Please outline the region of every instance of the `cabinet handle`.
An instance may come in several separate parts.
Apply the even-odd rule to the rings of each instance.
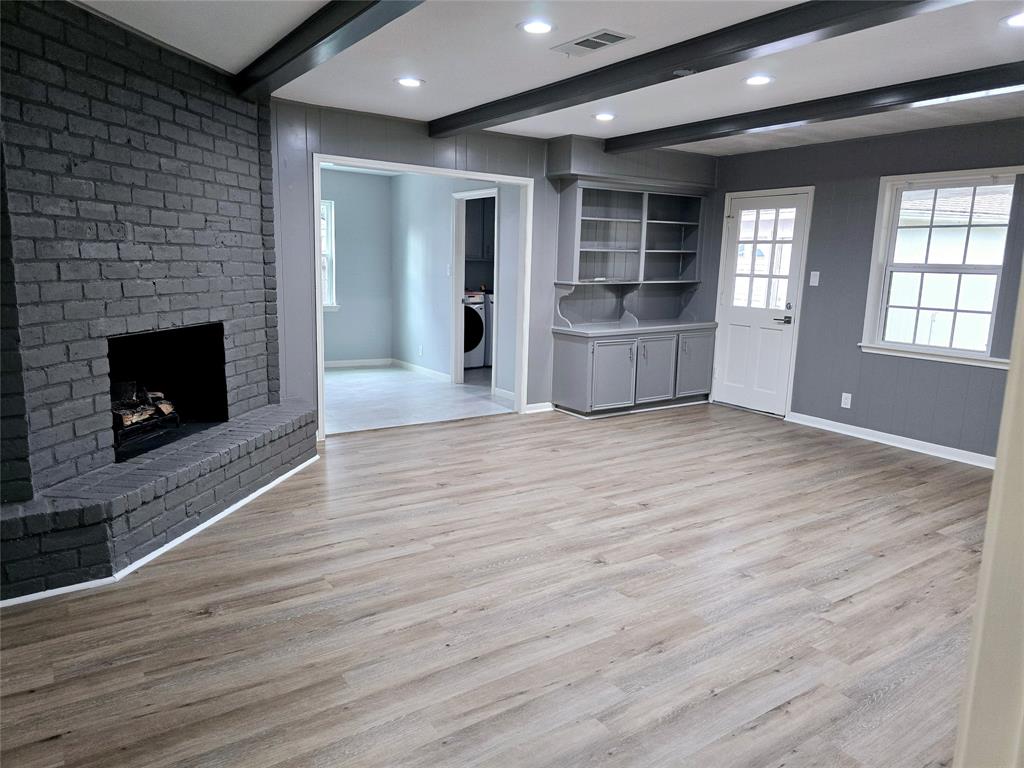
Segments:
[[[647,347],[646,342],[645,342],[642,347],[643,355],[644,360],[646,361],[647,359]]]
[[[630,346],[628,352],[629,350],[629,361],[632,362],[633,360],[633,348],[634,347]]]

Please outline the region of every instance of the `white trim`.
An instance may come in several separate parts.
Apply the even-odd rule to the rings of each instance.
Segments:
[[[415,173],[470,180],[477,180],[516,185],[520,187],[520,252],[515,367],[517,372],[516,409],[521,413],[527,413],[527,392],[529,357],[530,308],[533,243],[533,209],[535,180],[533,178],[471,171],[319,153],[312,153],[313,199],[310,209],[310,224],[314,229],[314,252],[319,246],[319,233],[318,218],[314,211],[321,196],[321,163],[329,163],[351,168],[391,171],[398,173]],[[324,387],[324,354],[323,313],[317,310],[315,322],[316,343],[318,426],[317,441],[325,438]],[[318,308],[323,304],[320,269],[314,269],[315,301]]]
[[[422,374],[439,381],[450,382],[450,375],[446,373],[411,363],[403,360],[396,359],[392,362],[394,366],[400,368]]]
[[[917,347],[904,347],[895,345],[862,343],[857,344],[863,352],[867,353],[928,360],[948,363],[1000,369],[1006,370],[1009,366],[1009,360],[1001,358],[978,356],[944,354],[940,352],[929,352]]]
[[[882,339],[883,318],[885,307],[885,281],[891,242],[895,236],[894,218],[897,214],[896,207],[899,192],[906,189],[935,187],[936,182],[971,180],[976,185],[998,177],[1024,175],[1024,166],[1008,166],[1006,167],[885,176],[880,178],[870,264],[868,290],[866,298],[861,347],[865,352],[888,354],[978,365],[985,365],[974,361],[981,360],[999,361],[1001,359],[950,348],[942,348],[941,358],[928,355],[936,354],[921,345],[898,345],[885,343]],[[989,332],[990,347],[995,329],[1003,265],[1000,265]],[[917,265],[907,264],[902,266],[912,270]],[[1005,367],[997,364],[988,367]],[[952,268],[958,265],[943,265]]]
[[[865,428],[794,412],[790,412],[785,418],[787,422],[837,433],[870,441],[964,463],[989,469],[993,469],[995,465],[995,457],[984,454],[972,452]]]
[[[124,568],[111,576],[12,598],[0,601],[0,608],[3,608],[115,583],[221,520],[275,487],[319,459],[320,455],[316,455],[276,478],[226,509]]]
[[[324,365],[326,369],[339,369],[360,368],[383,367],[393,367],[396,361],[392,358],[382,358],[378,359],[361,359],[351,360],[325,361]]]
[[[719,352],[718,333],[722,326],[719,320],[719,315],[725,301],[725,271],[728,262],[727,253],[730,247],[730,229],[733,221],[730,217],[731,207],[734,201],[754,198],[793,195],[806,195],[807,198],[802,237],[803,245],[798,277],[795,281],[796,291],[793,297],[794,314],[793,333],[793,342],[791,346],[787,386],[785,413],[789,414],[792,408],[793,386],[800,325],[803,313],[802,296],[806,275],[809,250],[809,235],[812,216],[815,190],[815,186],[805,186],[726,193],[723,212],[723,229],[719,262],[718,289],[715,319],[716,323],[715,340],[714,366],[717,366]],[[708,397],[708,403],[715,403],[715,387],[719,378],[713,366],[712,389]]]
[[[544,402],[540,403],[534,403],[526,404],[520,411],[521,414],[532,414],[548,412],[555,410],[553,403],[549,402]]]
[[[507,407],[514,409],[515,397],[515,393],[512,391],[492,386],[492,398],[497,402]],[[493,371],[492,373],[492,380],[493,378]]]

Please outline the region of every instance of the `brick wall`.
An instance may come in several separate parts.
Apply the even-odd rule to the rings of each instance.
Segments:
[[[277,333],[269,106],[236,97],[225,76],[132,34],[67,2],[4,2],[2,12],[3,152],[22,370],[32,483],[37,491],[113,461],[106,338],[111,335],[216,321],[224,322],[230,417],[278,400]]]

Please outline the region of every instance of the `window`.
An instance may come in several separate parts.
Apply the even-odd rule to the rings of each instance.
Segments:
[[[788,298],[788,282],[796,216],[796,208],[763,208],[742,210],[740,215],[737,258],[733,300],[733,306],[783,310],[787,308]]]
[[[980,173],[883,179],[871,292],[865,325],[864,347],[869,351],[901,351],[945,358],[989,358],[1014,187],[1013,168],[1007,173]]]
[[[336,307],[336,277],[334,201],[330,200],[322,200],[320,204],[320,232],[321,270],[323,305],[327,307]]]

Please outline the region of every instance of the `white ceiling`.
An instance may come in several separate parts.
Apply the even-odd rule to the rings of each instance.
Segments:
[[[584,72],[785,7],[799,0],[461,0],[429,0],[276,92],[274,96],[302,102],[420,120],[428,120]],[[1024,31],[998,24],[1002,18],[1024,10],[1024,0],[977,0],[969,3],[575,107],[495,127],[496,131],[545,138],[573,134],[604,138],[1024,59]],[[229,72],[238,72],[321,6],[325,0],[163,0],[159,1],[81,0],[84,4],[125,25]],[[726,154],[1024,115],[1024,93],[686,144],[678,148],[712,154]],[[636,38],[584,57],[570,58],[550,48],[605,27]],[[549,35],[531,37],[517,29],[517,23],[539,16],[556,25]],[[756,71],[772,74],[776,81],[758,89],[743,82]],[[427,81],[419,90],[399,87],[393,79],[407,74]],[[592,116],[601,110],[616,113],[615,121],[599,124]]]
[[[608,137],[735,114],[891,84],[1016,61],[1024,57],[1024,29],[1013,29],[998,22],[1023,6],[1019,0],[992,0],[962,5],[803,46],[790,51],[718,69],[602,100],[501,126],[500,131],[547,138],[568,134]],[[744,81],[754,73],[765,73],[777,78],[771,84],[758,87],[747,86]],[[611,123],[597,124],[592,115],[599,111],[610,111],[618,116]]]
[[[428,120],[615,62],[794,4],[797,0],[692,0],[669,2],[658,0],[558,0],[551,2],[469,0],[464,2],[429,0],[302,77],[275,91],[274,96],[302,102],[421,120]],[[636,38],[580,58],[571,58],[549,49],[605,27]],[[547,35],[531,36],[517,29],[517,23],[536,17],[548,19],[556,28]],[[408,75],[426,80],[426,85],[417,89],[401,88],[393,79]]]
[[[325,4],[326,0],[151,0],[146,2],[118,0],[79,0],[81,4],[113,20],[226,72],[236,74]]]

